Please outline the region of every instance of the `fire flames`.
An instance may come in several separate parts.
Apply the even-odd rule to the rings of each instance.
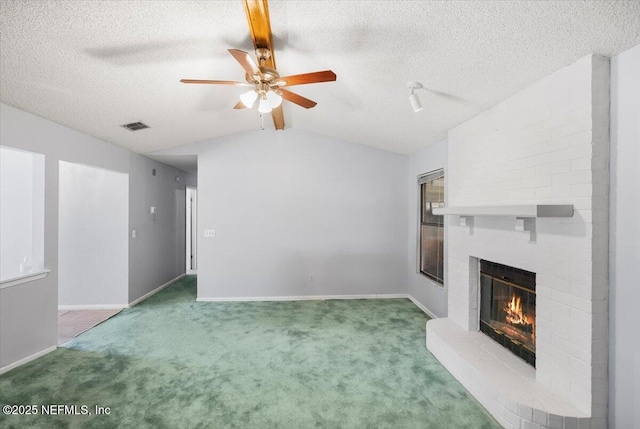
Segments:
[[[533,348],[535,348],[536,335],[535,330],[535,313],[531,312],[529,307],[523,310],[522,298],[513,292],[511,299],[506,302],[503,308],[506,315],[505,324],[501,329],[510,336],[528,345]]]
[[[524,314],[522,307],[521,298],[515,294],[513,294],[511,300],[506,303],[504,310],[506,314],[506,321],[512,324],[533,325],[534,321],[530,320],[529,316]]]

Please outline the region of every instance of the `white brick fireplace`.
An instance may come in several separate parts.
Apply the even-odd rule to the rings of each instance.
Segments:
[[[427,347],[505,427],[522,429],[559,428],[606,429],[607,384],[608,208],[609,98],[609,62],[602,57],[588,56],[540,81],[448,132],[448,207],[554,204],[574,205],[573,217],[546,217],[527,220],[525,228],[535,230],[534,234],[517,231],[515,217],[475,216],[462,225],[459,216],[448,216],[448,318],[431,320],[427,325]],[[478,331],[479,309],[478,262],[480,258],[536,273],[536,369],[528,365]]]

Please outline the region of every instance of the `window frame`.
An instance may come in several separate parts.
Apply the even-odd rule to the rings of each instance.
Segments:
[[[444,288],[445,277],[444,266],[445,266],[444,259],[445,220],[443,215],[438,216],[442,221],[438,224],[427,222],[423,222],[423,185],[438,179],[442,178],[445,183],[443,193],[442,204],[443,208],[446,197],[446,178],[444,169],[439,169],[421,175],[417,177],[417,198],[418,202],[417,219],[417,233],[416,272],[431,280],[435,284],[440,287]],[[422,230],[424,225],[442,227],[442,265],[441,269],[442,277],[441,279],[429,273],[422,270],[422,261],[423,237]]]
[[[7,258],[3,252],[2,265],[5,271],[0,268],[0,289],[44,278],[51,271],[45,268],[45,230],[46,216],[45,212],[46,198],[46,154],[0,144],[0,151],[5,157],[12,153],[30,157],[30,166],[28,170],[22,169],[21,172],[26,172],[31,176],[28,182],[31,186],[29,193],[29,204],[24,204],[4,201],[8,207],[24,211],[25,207],[29,213],[30,224],[27,236],[29,245],[24,247],[24,239],[18,243],[19,250],[28,251],[20,254],[18,259],[26,258],[25,270],[21,269],[24,264],[20,263],[20,271],[15,270],[16,263],[13,251],[16,245],[12,239],[7,239],[12,245],[12,251],[7,252],[11,257]],[[20,230],[11,220],[13,215],[9,214],[9,222],[3,217],[2,227],[4,231],[8,224],[14,230]],[[3,179],[3,185],[14,183],[18,179],[4,175]],[[6,264],[13,261],[15,264]],[[11,174],[3,171],[3,174]],[[12,172],[11,168],[7,171]],[[3,162],[7,160],[3,158]]]

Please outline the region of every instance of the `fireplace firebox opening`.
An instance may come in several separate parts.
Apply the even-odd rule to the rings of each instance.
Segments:
[[[531,272],[488,261],[480,260],[480,330],[494,340],[531,365],[535,367],[536,320],[535,316],[536,306],[536,274]]]

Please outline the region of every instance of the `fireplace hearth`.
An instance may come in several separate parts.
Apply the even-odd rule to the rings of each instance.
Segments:
[[[488,261],[480,260],[480,330],[494,340],[531,365],[535,367],[536,311],[535,273]]]

